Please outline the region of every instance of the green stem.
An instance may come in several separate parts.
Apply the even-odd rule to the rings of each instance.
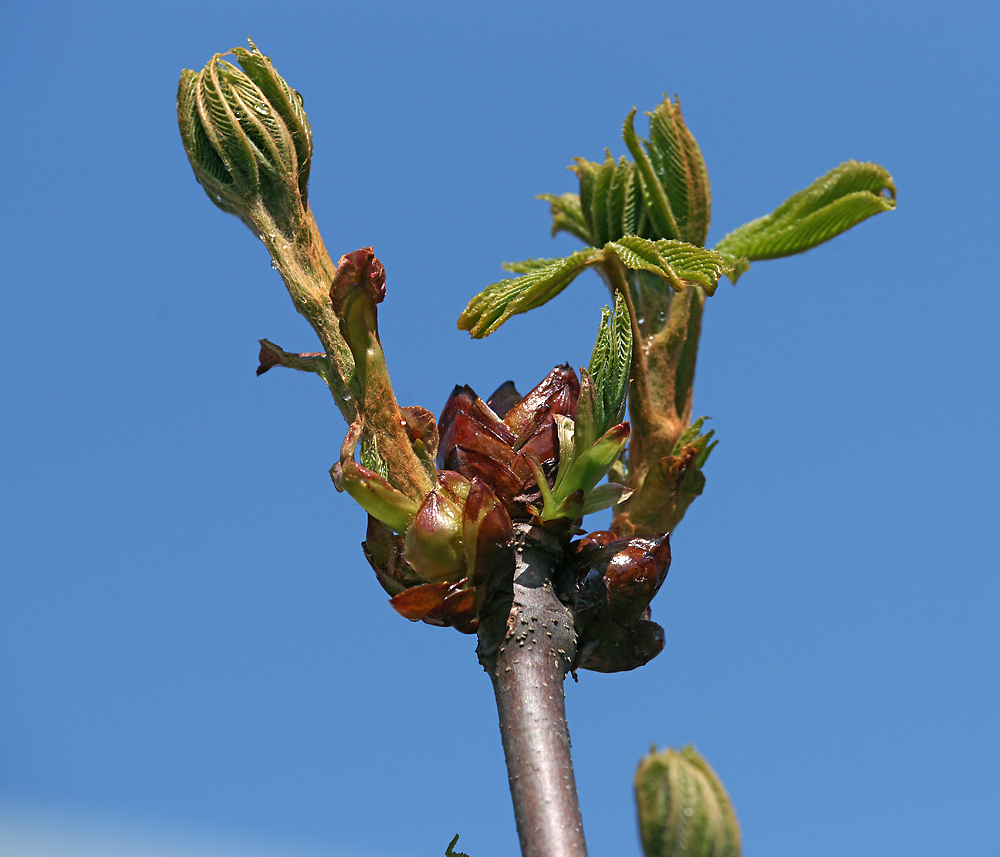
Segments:
[[[656,294],[656,288],[666,291],[666,285],[658,281],[653,289],[644,289],[640,280],[641,272],[628,274],[619,261],[610,258],[601,267],[609,286],[626,297],[632,321],[634,347],[629,397],[629,409],[632,426],[628,455],[630,466],[630,487],[638,488],[652,462],[670,454],[677,440],[690,423],[692,414],[693,386],[705,296],[702,287],[690,286],[677,293],[661,296]]]
[[[339,322],[332,308],[329,292],[336,266],[328,254],[311,210],[307,210],[303,225],[290,240],[274,224],[267,212],[262,208],[253,214],[259,229],[259,236],[267,248],[297,310],[310,323],[322,344],[330,365],[330,375],[326,380],[345,420],[350,424],[358,417],[357,403],[359,392],[353,356],[339,329]]]

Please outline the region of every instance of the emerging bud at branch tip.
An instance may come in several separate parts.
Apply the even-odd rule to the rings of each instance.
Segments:
[[[654,749],[641,762],[636,774],[635,785],[641,838],[646,857],[739,857],[741,847],[739,826],[729,798],[720,780],[702,756],[690,745],[679,751],[667,750],[659,754]]]
[[[299,94],[290,88],[251,41],[249,51],[240,47],[232,50],[243,70],[215,55],[200,73],[184,69],[180,79],[177,100],[178,122],[183,144],[196,177],[217,207],[242,219],[255,233],[276,228],[287,236],[293,235],[303,224],[307,207],[307,188],[312,152],[312,134]]]

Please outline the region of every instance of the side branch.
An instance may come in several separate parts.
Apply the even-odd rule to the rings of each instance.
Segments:
[[[570,751],[570,740],[565,714],[563,682],[576,654],[576,634],[571,613],[557,598],[552,587],[552,570],[562,554],[559,541],[535,527],[515,525],[516,566],[513,583],[513,599],[497,598],[480,620],[478,655],[494,686],[516,822],[523,857],[586,857],[586,849]]]

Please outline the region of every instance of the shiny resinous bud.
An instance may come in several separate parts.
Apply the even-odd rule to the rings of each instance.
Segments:
[[[251,40],[249,49],[233,48],[241,69],[224,60],[217,53],[200,72],[183,70],[177,96],[178,122],[182,140],[196,177],[216,206],[241,218],[254,232],[275,229],[291,237],[302,225],[307,207],[307,187],[312,151],[312,137],[300,94],[289,87]]]
[[[478,613],[492,591],[513,573],[514,555],[510,548],[513,531],[509,516],[488,486],[478,478],[468,480],[456,472],[442,471],[438,483],[416,511],[403,535],[396,535],[374,517],[370,517],[367,537],[364,546],[366,556],[382,585],[392,597],[390,603],[404,618],[436,625],[452,626],[465,633],[474,633],[478,625]]]
[[[664,630],[650,619],[649,604],[660,588],[669,570],[671,556],[668,535],[622,538],[614,531],[594,531],[570,546],[568,564],[557,575],[557,595],[571,609],[579,636],[579,643],[576,667],[603,672],[628,671],[642,666],[661,652],[664,646]]]
[[[469,386],[456,386],[445,406],[439,422],[440,444],[437,450],[438,469],[456,471],[469,479],[480,478],[489,486],[514,520],[525,521],[532,517],[531,506],[542,500],[532,462],[549,478],[554,478],[559,458],[557,418],[574,416],[580,389],[578,378],[570,367],[563,365],[555,368],[523,398],[509,381],[483,402]]]

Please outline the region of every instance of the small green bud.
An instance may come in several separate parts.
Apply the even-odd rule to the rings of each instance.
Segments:
[[[635,785],[641,837],[646,857],[739,857],[741,847],[739,827],[728,796],[720,781],[706,761],[689,745],[678,752],[669,749],[661,753],[652,752],[642,760],[636,774]]]
[[[404,535],[404,557],[422,577],[431,582],[456,581],[465,576],[467,565],[463,539],[463,509],[471,487],[471,482],[453,471],[441,471],[437,485],[425,497]]]
[[[302,226],[307,206],[307,185],[312,152],[311,132],[299,94],[290,88],[251,41],[251,51],[239,47],[233,50],[243,71],[216,54],[200,73],[184,69],[180,79],[177,100],[178,121],[182,140],[196,178],[219,209],[236,215],[256,233],[276,228],[290,236]]]

